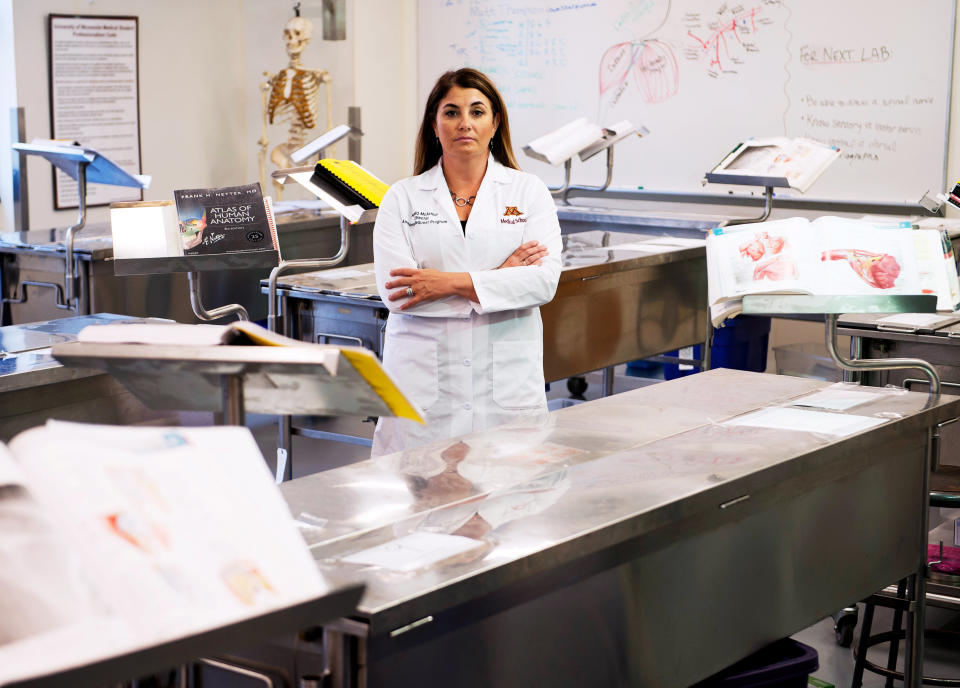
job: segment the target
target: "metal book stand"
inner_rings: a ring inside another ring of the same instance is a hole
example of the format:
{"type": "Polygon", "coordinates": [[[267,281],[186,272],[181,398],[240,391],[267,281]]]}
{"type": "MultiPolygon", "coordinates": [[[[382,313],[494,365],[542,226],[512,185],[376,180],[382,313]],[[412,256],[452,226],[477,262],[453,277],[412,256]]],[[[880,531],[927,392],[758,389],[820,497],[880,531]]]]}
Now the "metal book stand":
{"type": "MultiPolygon", "coordinates": [[[[774,188],[793,188],[787,177],[735,174],[736,173],[710,171],[705,174],[705,181],[711,183],[744,186],[759,186],[764,188],[764,209],[760,216],[753,218],[742,218],[727,220],[720,226],[730,226],[751,223],[762,222],[768,219],[772,211],[774,188]]],[[[818,174],[817,179],[828,168],[824,167],[818,174]]]]}
{"type": "MultiPolygon", "coordinates": [[[[280,299],[277,292],[277,282],[281,274],[297,269],[320,269],[333,267],[344,261],[349,250],[349,226],[375,222],[378,209],[365,210],[358,205],[347,206],[340,202],[328,187],[325,181],[313,175],[314,166],[305,166],[278,170],[272,173],[272,178],[281,184],[296,182],[332,207],[340,216],[340,248],[334,255],[326,258],[281,261],[270,273],[267,290],[268,306],[267,328],[274,332],[279,332],[279,319],[287,314],[280,314],[280,299]]],[[[354,438],[347,435],[294,427],[289,413],[278,418],[277,483],[292,477],[292,436],[296,434],[321,439],[349,440],[354,438]]]]}
{"type": "Polygon", "coordinates": [[[608,129],[604,129],[603,138],[578,153],[581,162],[585,162],[602,151],[606,151],[606,173],[605,180],[601,186],[570,185],[570,160],[565,162],[565,182],[561,188],[555,192],[560,194],[561,201],[569,206],[568,194],[573,190],[586,191],[594,191],[601,192],[609,188],[613,177],[614,155],[614,146],[631,134],[636,134],[641,137],[649,133],[647,129],[642,127],[635,127],[616,133],[608,129]]]}
{"type": "MultiPolygon", "coordinates": [[[[644,127],[632,127],[619,132],[604,128],[602,138],[586,147],[577,154],[581,162],[585,162],[602,151],[606,151],[606,175],[604,183],[599,186],[593,186],[571,185],[572,167],[572,157],[564,160],[564,181],[560,186],[548,188],[554,196],[559,196],[563,204],[570,205],[568,198],[570,192],[575,190],[601,192],[609,188],[613,177],[614,155],[614,145],[632,134],[636,134],[642,137],[650,132],[644,127]]],[[[524,146],[524,152],[531,157],[549,163],[549,159],[528,146],[524,146]]]]}
{"type": "Polygon", "coordinates": [[[706,178],[708,182],[715,183],[755,186],[764,186],[764,210],[758,217],[730,219],[722,222],[720,226],[731,226],[735,225],[762,222],[768,219],[772,213],[774,188],[790,188],[786,178],[770,177],[757,177],[738,175],[730,175],[707,173],[706,178]]]}
{"type": "MultiPolygon", "coordinates": [[[[898,358],[870,360],[842,356],[837,345],[837,328],[839,316],[844,313],[935,313],[937,299],[936,295],[832,296],[782,295],[747,295],[743,297],[743,314],[768,315],[824,314],[826,323],[826,345],[829,355],[843,371],[873,371],[903,369],[920,369],[930,380],[929,397],[931,401],[939,397],[941,385],[940,377],[935,367],[925,360],[916,358],[898,358]]],[[[927,439],[922,480],[922,490],[919,503],[922,550],[918,555],[917,569],[910,577],[906,592],[909,607],[905,645],[906,656],[904,674],[907,678],[905,685],[921,687],[927,576],[928,572],[927,543],[929,524],[930,475],[932,468],[932,448],[934,439],[931,434],[927,439]]]]}
{"type": "MultiPolygon", "coordinates": [[[[24,288],[29,284],[36,286],[52,286],[56,288],[55,306],[59,309],[73,311],[79,314],[80,298],[78,294],[78,268],[74,254],[75,236],[85,227],[87,206],[87,182],[131,187],[142,189],[149,185],[149,180],[127,173],[106,157],[79,146],[70,145],[14,143],[12,148],[22,154],[40,156],[78,182],[78,213],[76,223],[67,228],[65,236],[65,271],[63,300],[58,286],[44,283],[23,283],[24,288]]],[[[25,298],[25,292],[21,292],[21,298],[25,298]]]]}
{"type": "Polygon", "coordinates": [[[199,320],[207,322],[219,319],[230,315],[236,315],[238,320],[249,320],[249,316],[245,308],[239,304],[229,304],[210,309],[203,304],[201,292],[201,272],[240,269],[275,267],[279,261],[279,251],[270,250],[187,256],[118,259],[114,260],[114,274],[119,276],[185,272],[188,276],[190,304],[194,314],[199,320]]]}
{"type": "Polygon", "coordinates": [[[44,670],[44,657],[56,655],[57,647],[50,647],[48,653],[36,652],[37,666],[33,675],[4,684],[8,688],[54,688],[58,686],[94,686],[111,685],[178,666],[185,673],[186,665],[202,657],[233,650],[237,647],[251,645],[272,640],[284,634],[314,628],[349,615],[355,611],[364,590],[364,585],[354,585],[337,589],[317,598],[260,614],[215,628],[188,635],[165,639],[132,651],[107,657],[92,656],[82,665],[59,671],[44,670]]]}
{"type": "Polygon", "coordinates": [[[390,406],[343,355],[338,348],[308,344],[291,346],[99,343],[74,341],[54,344],[52,356],[66,365],[103,370],[118,380],[149,408],[163,410],[222,412],[222,425],[244,425],[246,411],[267,414],[312,414],[393,415],[390,406]]]}

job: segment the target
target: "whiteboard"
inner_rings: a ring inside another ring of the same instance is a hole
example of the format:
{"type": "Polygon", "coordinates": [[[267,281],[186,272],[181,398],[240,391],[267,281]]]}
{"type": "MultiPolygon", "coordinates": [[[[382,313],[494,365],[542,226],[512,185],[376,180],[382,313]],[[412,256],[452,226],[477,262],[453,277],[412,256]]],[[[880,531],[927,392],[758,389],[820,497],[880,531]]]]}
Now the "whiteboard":
{"type": "MultiPolygon", "coordinates": [[[[806,194],[810,198],[914,204],[926,190],[944,190],[955,13],[955,0],[916,0],[908,4],[863,0],[613,0],[419,0],[418,79],[421,105],[441,72],[469,65],[490,74],[506,100],[514,148],[521,166],[554,186],[563,180],[562,170],[522,155],[522,145],[580,116],[605,125],[626,119],[651,130],[643,139],[631,137],[617,146],[612,188],[714,193],[728,189],[702,185],[703,176],[740,142],[751,137],[803,136],[840,147],[841,157],[806,194]]],[[[605,177],[604,154],[584,163],[574,160],[573,184],[599,185],[605,177]]]]}

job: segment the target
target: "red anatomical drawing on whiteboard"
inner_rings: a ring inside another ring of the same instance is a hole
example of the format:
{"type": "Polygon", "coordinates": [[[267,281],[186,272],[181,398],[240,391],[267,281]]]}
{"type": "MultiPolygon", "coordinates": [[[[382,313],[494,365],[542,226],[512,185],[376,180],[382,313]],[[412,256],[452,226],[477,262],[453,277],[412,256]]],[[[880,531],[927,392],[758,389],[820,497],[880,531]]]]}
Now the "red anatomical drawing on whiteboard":
{"type": "Polygon", "coordinates": [[[679,71],[677,61],[673,51],[668,44],[659,40],[653,39],[619,43],[608,48],[602,56],[599,68],[599,90],[601,97],[612,90],[611,104],[616,104],[627,87],[628,80],[631,76],[645,103],[657,103],[665,101],[677,93],[679,86],[679,71]]]}

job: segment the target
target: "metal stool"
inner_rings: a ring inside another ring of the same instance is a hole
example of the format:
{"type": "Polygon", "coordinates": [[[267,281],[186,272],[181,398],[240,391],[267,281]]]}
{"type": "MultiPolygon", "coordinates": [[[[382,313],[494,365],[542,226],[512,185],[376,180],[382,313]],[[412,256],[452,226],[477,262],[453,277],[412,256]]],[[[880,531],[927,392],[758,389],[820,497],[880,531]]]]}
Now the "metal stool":
{"type": "MultiPolygon", "coordinates": [[[[885,687],[891,688],[894,679],[904,681],[903,672],[896,670],[900,641],[906,636],[902,626],[903,614],[909,603],[905,598],[907,579],[902,579],[898,584],[896,596],[892,598],[881,593],[872,595],[866,600],[863,624],[858,642],[854,651],[855,665],[851,684],[853,688],[861,688],[863,672],[867,670],[886,677],[885,687]],[[895,609],[891,631],[870,635],[875,606],[881,606],[895,609]],[[887,666],[882,667],[868,660],[866,655],[869,648],[885,642],[890,642],[887,666]]],[[[941,466],[931,474],[930,507],[956,508],[960,506],[960,468],[952,466],[941,466]]],[[[960,678],[929,677],[924,676],[922,680],[924,684],[936,686],[960,686],[960,678]]],[[[924,629],[924,636],[933,638],[942,637],[954,638],[960,644],[960,632],[931,629],[924,629]]]]}

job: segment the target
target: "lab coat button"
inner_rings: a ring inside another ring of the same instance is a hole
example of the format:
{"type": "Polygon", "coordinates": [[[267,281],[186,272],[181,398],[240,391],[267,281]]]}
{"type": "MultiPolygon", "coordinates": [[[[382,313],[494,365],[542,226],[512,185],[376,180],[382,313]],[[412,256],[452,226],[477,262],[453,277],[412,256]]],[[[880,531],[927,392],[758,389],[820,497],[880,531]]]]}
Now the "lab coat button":
{"type": "Polygon", "coordinates": [[[463,365],[468,367],[471,366],[471,360],[469,359],[464,359],[463,361],[463,365]]]}
{"type": "Polygon", "coordinates": [[[471,410],[472,406],[471,403],[468,402],[463,404],[463,408],[468,411],[471,410]]]}

